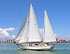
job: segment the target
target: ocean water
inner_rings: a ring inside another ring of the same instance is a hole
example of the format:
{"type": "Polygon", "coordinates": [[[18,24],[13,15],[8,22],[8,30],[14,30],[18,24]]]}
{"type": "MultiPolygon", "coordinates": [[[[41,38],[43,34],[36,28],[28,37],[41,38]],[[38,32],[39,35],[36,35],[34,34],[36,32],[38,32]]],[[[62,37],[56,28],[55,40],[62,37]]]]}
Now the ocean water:
{"type": "Polygon", "coordinates": [[[37,51],[25,50],[19,50],[17,45],[15,44],[10,44],[6,43],[8,44],[3,43],[3,45],[1,42],[0,47],[0,54],[70,54],[70,44],[55,44],[55,48],[51,51],[37,51]]]}

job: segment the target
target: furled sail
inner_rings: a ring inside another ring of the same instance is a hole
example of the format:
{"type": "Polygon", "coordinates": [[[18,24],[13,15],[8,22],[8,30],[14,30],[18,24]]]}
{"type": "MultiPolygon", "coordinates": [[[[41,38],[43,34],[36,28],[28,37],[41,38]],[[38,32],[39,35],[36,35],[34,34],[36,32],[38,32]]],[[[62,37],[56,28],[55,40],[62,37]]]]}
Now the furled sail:
{"type": "Polygon", "coordinates": [[[56,40],[55,36],[52,29],[50,22],[47,15],[46,11],[45,10],[44,22],[44,31],[43,42],[55,42],[56,40]]]}
{"type": "Polygon", "coordinates": [[[37,42],[41,41],[41,37],[39,31],[38,24],[37,23],[35,14],[31,3],[30,7],[30,11],[29,22],[29,35],[28,42],[36,42],[39,41],[37,42]]]}

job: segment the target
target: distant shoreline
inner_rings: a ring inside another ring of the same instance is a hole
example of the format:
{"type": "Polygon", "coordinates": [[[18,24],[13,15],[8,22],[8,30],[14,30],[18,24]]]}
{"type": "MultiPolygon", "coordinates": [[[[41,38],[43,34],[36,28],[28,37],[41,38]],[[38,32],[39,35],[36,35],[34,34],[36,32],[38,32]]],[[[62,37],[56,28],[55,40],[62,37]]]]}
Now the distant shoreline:
{"type": "MultiPolygon", "coordinates": [[[[61,40],[57,41],[59,40],[57,40],[56,44],[60,44],[58,43],[63,44],[70,43],[70,39],[69,41],[61,40]]],[[[6,40],[4,41],[0,41],[0,43],[15,43],[15,40],[6,40]]],[[[53,42],[52,41],[52,43],[53,43],[53,42]]]]}
{"type": "MultiPolygon", "coordinates": [[[[55,44],[68,44],[68,43],[55,43],[55,44]]],[[[12,43],[15,44],[15,43],[12,43]]],[[[70,43],[69,44],[70,44],[70,43]]]]}

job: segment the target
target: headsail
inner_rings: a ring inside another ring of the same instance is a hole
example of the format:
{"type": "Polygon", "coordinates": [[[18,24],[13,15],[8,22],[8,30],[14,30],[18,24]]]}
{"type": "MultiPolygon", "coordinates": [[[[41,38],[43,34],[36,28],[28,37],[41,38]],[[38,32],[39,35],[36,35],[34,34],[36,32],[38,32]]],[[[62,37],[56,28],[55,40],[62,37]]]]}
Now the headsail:
{"type": "Polygon", "coordinates": [[[27,37],[28,39],[27,33],[28,35],[28,28],[27,30],[28,24],[28,17],[27,19],[23,29],[22,30],[21,37],[18,43],[28,42],[27,41],[27,37]]]}
{"type": "Polygon", "coordinates": [[[38,24],[37,23],[35,14],[31,3],[30,7],[30,11],[29,22],[29,35],[28,42],[34,42],[41,41],[41,37],[39,31],[38,24]]]}
{"type": "Polygon", "coordinates": [[[47,14],[45,10],[44,22],[44,31],[43,42],[52,42],[56,41],[56,39],[54,34],[49,20],[47,14]]]}
{"type": "Polygon", "coordinates": [[[20,28],[16,38],[15,41],[21,40],[20,39],[22,30],[24,26],[24,22],[26,19],[26,17],[22,24],[20,28]]]}
{"type": "Polygon", "coordinates": [[[24,21],[18,33],[18,37],[15,39],[20,41],[18,42],[20,43],[28,41],[27,40],[27,37],[26,39],[27,35],[28,31],[27,33],[28,22],[28,18],[29,8],[28,11],[24,21]]]}

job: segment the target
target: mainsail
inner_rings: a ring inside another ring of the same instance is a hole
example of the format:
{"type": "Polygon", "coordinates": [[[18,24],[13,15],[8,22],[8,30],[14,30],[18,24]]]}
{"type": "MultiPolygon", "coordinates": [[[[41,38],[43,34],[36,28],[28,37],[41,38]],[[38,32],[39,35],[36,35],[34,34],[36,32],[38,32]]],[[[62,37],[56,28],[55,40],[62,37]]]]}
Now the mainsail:
{"type": "Polygon", "coordinates": [[[47,14],[45,10],[44,22],[44,31],[43,42],[52,42],[56,41],[56,39],[54,34],[49,20],[47,14]]]}
{"type": "Polygon", "coordinates": [[[38,26],[35,14],[31,3],[30,7],[30,11],[29,22],[29,35],[28,42],[37,42],[41,41],[41,36],[40,35],[38,26]]]}

